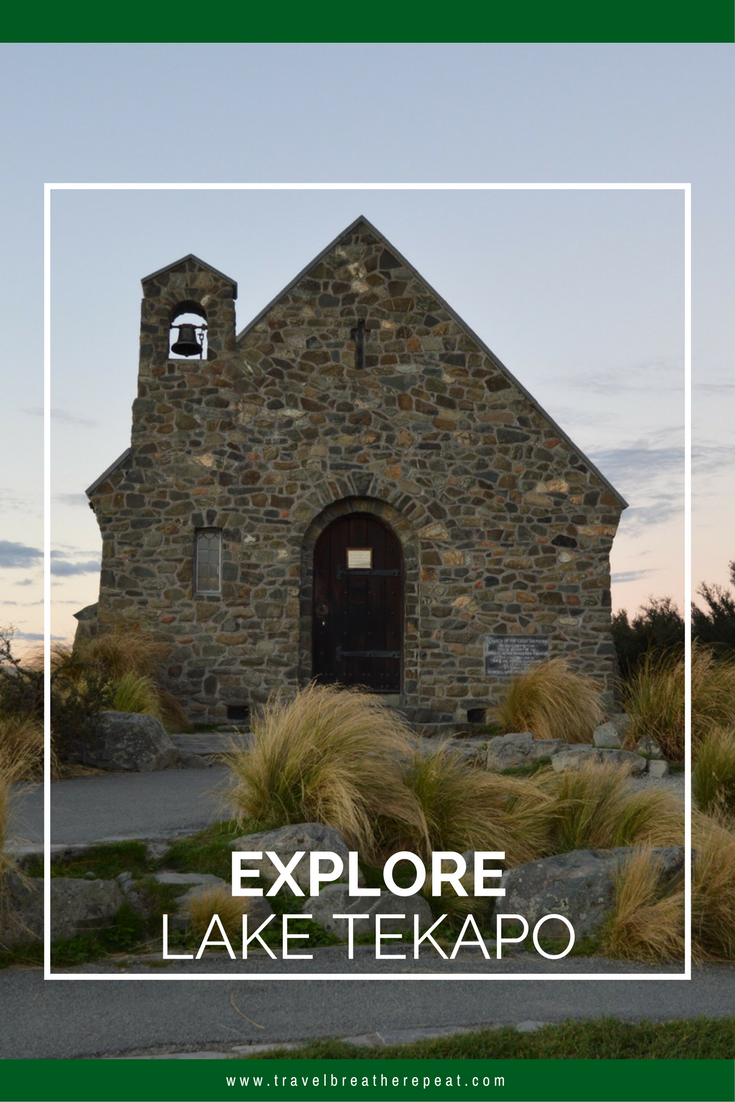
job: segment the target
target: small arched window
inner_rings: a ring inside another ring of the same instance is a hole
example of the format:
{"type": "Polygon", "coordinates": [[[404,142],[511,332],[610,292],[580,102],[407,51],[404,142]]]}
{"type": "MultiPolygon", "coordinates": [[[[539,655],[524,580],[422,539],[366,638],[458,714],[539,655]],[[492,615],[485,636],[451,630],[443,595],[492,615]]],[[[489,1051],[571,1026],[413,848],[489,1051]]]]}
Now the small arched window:
{"type": "Polygon", "coordinates": [[[169,359],[206,358],[207,350],[207,337],[206,312],[198,303],[191,301],[179,303],[172,311],[171,315],[169,335],[169,359]]]}
{"type": "Polygon", "coordinates": [[[216,594],[221,592],[221,580],[222,534],[221,529],[211,528],[196,529],[195,556],[195,593],[200,594],[216,594]]]}

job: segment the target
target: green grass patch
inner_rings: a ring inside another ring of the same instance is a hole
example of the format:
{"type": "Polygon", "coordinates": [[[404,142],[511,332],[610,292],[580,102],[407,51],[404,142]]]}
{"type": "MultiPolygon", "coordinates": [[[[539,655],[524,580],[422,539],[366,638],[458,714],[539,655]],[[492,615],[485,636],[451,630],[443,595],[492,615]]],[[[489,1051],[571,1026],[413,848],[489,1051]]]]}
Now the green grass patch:
{"type": "Polygon", "coordinates": [[[350,1045],[338,1040],[325,1040],[312,1042],[299,1049],[280,1049],[259,1053],[254,1058],[259,1060],[288,1059],[345,1059],[356,1060],[415,1059],[731,1059],[735,1046],[735,1018],[700,1018],[659,1023],[646,1021],[631,1023],[608,1017],[593,1021],[570,1021],[549,1025],[533,1033],[520,1033],[513,1027],[480,1030],[476,1032],[422,1041],[407,1045],[366,1048],[350,1045]]]}
{"type": "Polygon", "coordinates": [[[109,927],[82,934],[70,939],[63,939],[53,943],[51,953],[52,965],[58,967],[72,966],[96,960],[118,953],[130,952],[139,947],[149,938],[149,923],[128,904],[124,904],[116,913],[113,924],[109,927]]]}
{"type": "Polygon", "coordinates": [[[43,966],[43,943],[39,941],[25,945],[13,947],[0,951],[0,970],[14,966],[43,966]]]}
{"type": "MultiPolygon", "coordinates": [[[[143,876],[151,867],[145,843],[134,841],[102,844],[86,854],[65,858],[51,863],[51,877],[83,878],[89,873],[93,873],[96,879],[113,880],[122,872],[128,871],[136,878],[143,876]]],[[[31,876],[43,876],[43,858],[39,857],[28,864],[25,871],[31,876]]]]}
{"type": "Polygon", "coordinates": [[[156,867],[173,871],[215,874],[229,882],[232,873],[231,842],[247,833],[258,832],[261,828],[257,823],[239,824],[235,819],[223,822],[215,823],[194,835],[175,842],[163,858],[159,860],[156,867]]]}

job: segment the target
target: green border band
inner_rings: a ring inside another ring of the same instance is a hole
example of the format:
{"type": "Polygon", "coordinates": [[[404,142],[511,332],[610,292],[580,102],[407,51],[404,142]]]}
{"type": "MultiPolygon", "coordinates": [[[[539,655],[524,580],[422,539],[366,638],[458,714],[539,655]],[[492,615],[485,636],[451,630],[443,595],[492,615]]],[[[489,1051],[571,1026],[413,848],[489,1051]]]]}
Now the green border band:
{"type": "MultiPolygon", "coordinates": [[[[90,43],[94,42],[207,43],[362,43],[366,42],[439,43],[679,42],[735,42],[735,13],[732,0],[563,0],[525,0],[523,4],[493,1],[450,5],[444,9],[416,3],[410,5],[378,0],[368,6],[345,4],[343,0],[311,5],[223,3],[214,10],[185,0],[175,4],[152,4],[130,0],[123,6],[84,2],[77,5],[50,5],[41,16],[31,5],[13,4],[3,13],[4,42],[90,43]]],[[[400,82],[400,64],[392,77],[400,82]]]]}
{"type": "Polygon", "coordinates": [[[510,1102],[614,1102],[631,1098],[644,1102],[733,1102],[734,1060],[417,1060],[346,1060],[169,1059],[103,1060],[8,1060],[0,1062],[1,1095],[22,1102],[130,1102],[137,1099],[154,1099],[158,1102],[229,1102],[296,1099],[300,1102],[414,1102],[452,1102],[499,1100],[510,1102]]]}

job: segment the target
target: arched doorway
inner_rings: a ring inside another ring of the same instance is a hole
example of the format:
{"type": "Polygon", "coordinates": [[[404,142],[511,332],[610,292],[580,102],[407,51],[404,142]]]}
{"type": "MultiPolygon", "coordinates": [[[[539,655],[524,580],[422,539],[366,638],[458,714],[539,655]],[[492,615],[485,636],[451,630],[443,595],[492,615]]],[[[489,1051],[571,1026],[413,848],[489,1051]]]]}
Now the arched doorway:
{"type": "Polygon", "coordinates": [[[401,678],[403,639],[403,567],[400,541],[388,526],[368,513],[353,513],[336,519],[319,537],[314,548],[314,593],[312,613],[312,676],[319,682],[364,686],[375,692],[396,693],[401,692],[401,678]]]}

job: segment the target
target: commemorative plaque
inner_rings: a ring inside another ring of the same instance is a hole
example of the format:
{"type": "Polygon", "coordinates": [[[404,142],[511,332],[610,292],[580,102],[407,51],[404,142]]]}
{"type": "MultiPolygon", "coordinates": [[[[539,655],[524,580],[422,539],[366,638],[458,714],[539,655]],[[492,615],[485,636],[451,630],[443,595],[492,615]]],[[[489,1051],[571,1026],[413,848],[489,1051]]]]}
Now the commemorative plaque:
{"type": "Polygon", "coordinates": [[[549,658],[549,636],[486,635],[484,645],[485,669],[486,675],[514,676],[522,673],[535,664],[549,658]]]}

